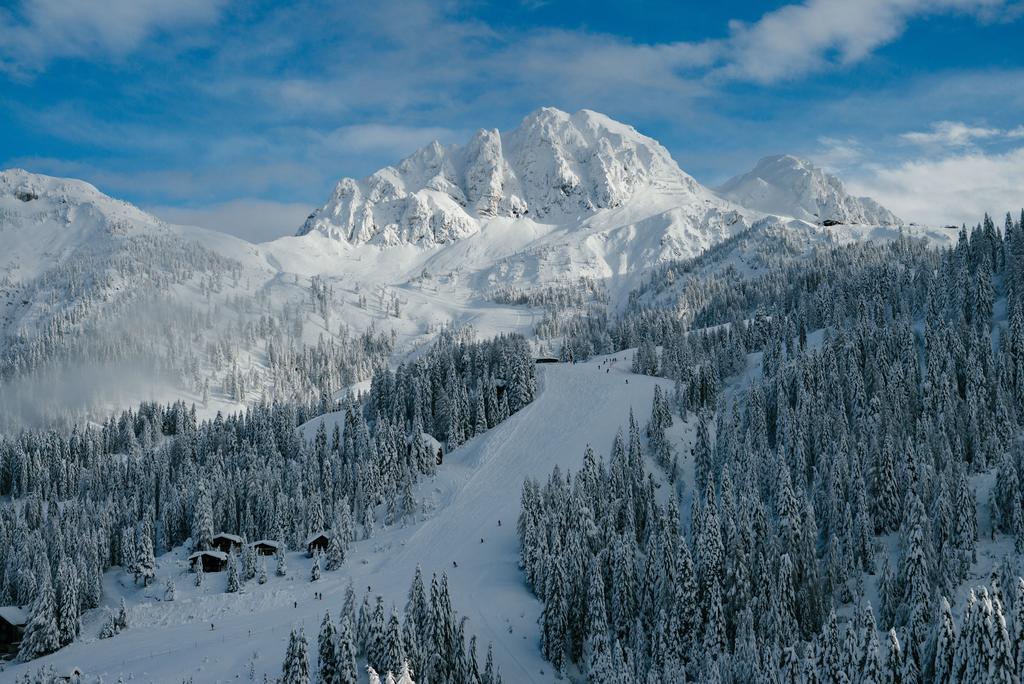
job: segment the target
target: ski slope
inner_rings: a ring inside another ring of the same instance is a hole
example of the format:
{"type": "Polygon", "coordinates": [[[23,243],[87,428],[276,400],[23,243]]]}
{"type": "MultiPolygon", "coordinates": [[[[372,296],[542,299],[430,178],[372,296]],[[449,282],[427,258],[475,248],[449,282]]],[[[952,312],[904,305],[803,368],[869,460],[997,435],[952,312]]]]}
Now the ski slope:
{"type": "MultiPolygon", "coordinates": [[[[61,673],[75,667],[113,682],[120,676],[140,682],[221,682],[247,680],[251,663],[257,681],[279,675],[290,629],[303,626],[311,645],[311,665],[315,668],[316,636],[325,609],[337,618],[349,582],[353,583],[359,600],[368,587],[401,610],[416,566],[421,566],[428,584],[431,573],[447,572],[454,608],[467,619],[466,636],[477,635],[480,661],[493,641],[495,662],[507,682],[554,682],[553,670],[540,656],[538,619],[541,609],[519,569],[516,525],[524,478],[546,479],[555,465],[574,472],[581,466],[587,443],[606,456],[618,428],[625,431],[630,407],[642,428],[648,418],[655,385],[668,381],[629,373],[629,352],[577,364],[538,365],[538,393],[534,402],[498,426],[447,455],[435,478],[421,483],[416,495],[425,501],[426,512],[414,523],[378,531],[371,539],[355,543],[344,570],[324,573],[318,583],[309,582],[311,561],[301,551],[288,554],[288,577],[275,577],[273,559],[268,559],[268,581],[264,586],[250,580],[239,595],[225,593],[226,573],[208,574],[203,587],[197,589],[187,568],[187,553],[181,547],[160,557],[156,580],[148,589],[136,585],[121,569],[106,573],[103,600],[114,609],[123,595],[130,608],[130,629],[111,639],[97,639],[103,620],[102,611],[91,611],[84,616],[82,638],[62,650],[26,665],[17,663],[0,672],[0,681],[11,681],[48,663],[61,673]],[[174,577],[178,592],[175,602],[162,601],[167,576],[174,577]]],[[[332,424],[343,416],[328,414],[299,428],[311,437],[321,420],[332,424]]]]}

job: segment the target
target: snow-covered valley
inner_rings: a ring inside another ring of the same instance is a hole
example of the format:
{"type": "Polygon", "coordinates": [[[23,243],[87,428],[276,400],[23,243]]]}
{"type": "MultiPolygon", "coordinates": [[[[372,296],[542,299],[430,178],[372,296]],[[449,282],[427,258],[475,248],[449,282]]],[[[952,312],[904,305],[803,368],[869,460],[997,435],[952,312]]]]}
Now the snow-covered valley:
{"type": "Polygon", "coordinates": [[[684,172],[657,141],[595,112],[544,108],[510,131],[480,131],[466,146],[432,144],[363,180],[345,179],[297,232],[257,244],[206,229],[169,224],[84,183],[9,169],[0,178],[0,435],[0,639],[21,659],[0,665],[0,680],[82,671],[86,681],[223,682],[234,680],[353,682],[333,669],[412,665],[416,681],[497,684],[483,669],[488,655],[505,682],[626,681],[793,682],[827,672],[826,681],[974,682],[982,671],[1024,672],[1024,582],[1016,584],[1024,538],[1020,404],[1024,399],[1024,220],[984,218],[973,230],[907,224],[869,198],[849,196],[838,178],[794,156],[770,157],[713,192],[684,172]],[[430,591],[429,609],[408,590],[418,566],[430,591]],[[988,640],[982,656],[970,657],[978,634],[988,640]]]}

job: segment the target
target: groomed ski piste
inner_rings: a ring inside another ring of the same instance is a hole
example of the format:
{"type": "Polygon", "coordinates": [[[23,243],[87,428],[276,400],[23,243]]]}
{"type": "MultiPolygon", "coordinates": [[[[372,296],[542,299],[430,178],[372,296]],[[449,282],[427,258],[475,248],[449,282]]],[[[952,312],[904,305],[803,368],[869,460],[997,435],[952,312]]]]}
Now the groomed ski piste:
{"type": "MultiPolygon", "coordinates": [[[[354,543],[344,568],[310,582],[311,559],[298,550],[287,554],[288,576],[276,577],[273,557],[267,558],[268,583],[247,582],[240,593],[225,593],[227,573],[207,574],[202,588],[195,587],[185,548],[178,548],[158,558],[157,577],[147,589],[119,568],[105,576],[103,604],[116,611],[123,596],[129,608],[129,628],[111,639],[98,639],[104,617],[102,609],[85,613],[82,636],[67,648],[27,664],[10,664],[0,675],[6,682],[50,664],[59,674],[77,668],[90,678],[101,675],[104,681],[173,682],[211,682],[248,681],[251,669],[256,682],[279,677],[290,630],[301,627],[310,641],[310,666],[316,671],[316,636],[325,610],[337,619],[349,582],[354,586],[358,602],[367,591],[401,610],[417,564],[429,585],[431,573],[447,573],[454,609],[467,618],[466,635],[476,635],[481,661],[490,642],[504,682],[555,682],[554,670],[540,655],[538,619],[542,608],[520,571],[516,527],[523,481],[527,476],[544,482],[556,465],[564,472],[579,470],[588,443],[606,459],[617,430],[627,431],[630,408],[642,430],[649,417],[655,384],[671,391],[668,380],[631,374],[631,352],[622,352],[583,363],[538,365],[538,394],[533,402],[501,424],[445,456],[436,476],[421,482],[416,493],[426,511],[404,526],[378,529],[372,538],[354,543]],[[166,577],[174,578],[177,596],[173,602],[163,600],[166,577]]],[[[670,431],[682,453],[688,454],[693,425],[679,422],[670,431]]],[[[300,427],[311,438],[321,420],[330,428],[344,416],[330,413],[300,427]]],[[[647,466],[657,476],[657,467],[649,460],[647,466]]]]}

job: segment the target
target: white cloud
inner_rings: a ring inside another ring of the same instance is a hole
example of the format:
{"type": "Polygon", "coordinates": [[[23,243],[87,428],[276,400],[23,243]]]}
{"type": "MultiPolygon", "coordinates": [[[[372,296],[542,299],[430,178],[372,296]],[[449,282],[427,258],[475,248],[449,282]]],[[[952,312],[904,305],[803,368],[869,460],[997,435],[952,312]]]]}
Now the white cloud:
{"type": "Polygon", "coordinates": [[[859,141],[853,138],[836,138],[824,136],[818,138],[819,150],[809,155],[812,161],[816,164],[827,170],[835,172],[843,169],[862,160],[864,156],[864,151],[859,141]]]}
{"type": "Polygon", "coordinates": [[[54,59],[64,57],[121,57],[134,51],[156,33],[192,26],[212,24],[219,16],[224,0],[105,0],[24,0],[16,10],[0,10],[0,70],[16,73],[34,72],[43,68],[54,59]]]}
{"type": "Polygon", "coordinates": [[[309,204],[276,202],[258,199],[240,199],[206,206],[190,208],[167,206],[153,206],[145,209],[170,223],[182,225],[192,225],[236,236],[252,242],[262,242],[294,234],[314,208],[309,204]]]}
{"type": "Polygon", "coordinates": [[[938,158],[910,160],[890,165],[867,165],[857,177],[851,178],[847,184],[854,193],[872,197],[906,220],[935,225],[978,223],[985,211],[998,217],[1007,211],[1018,212],[1024,205],[1024,147],[991,155],[980,151],[967,151],[938,158]]]}
{"type": "Polygon", "coordinates": [[[808,0],[801,4],[787,5],[766,14],[754,24],[731,22],[730,37],[723,46],[724,62],[718,73],[727,77],[764,83],[788,80],[836,66],[847,66],[863,60],[875,50],[900,36],[912,17],[954,12],[968,13],[990,20],[994,12],[1005,4],[1005,0],[808,0]]]}
{"type": "Polygon", "coordinates": [[[926,146],[965,147],[972,145],[975,141],[1006,137],[1019,137],[1024,131],[1024,127],[1008,131],[1003,131],[999,129],[973,126],[957,121],[943,121],[932,124],[930,131],[920,132],[910,132],[902,134],[901,139],[914,144],[926,146]]]}

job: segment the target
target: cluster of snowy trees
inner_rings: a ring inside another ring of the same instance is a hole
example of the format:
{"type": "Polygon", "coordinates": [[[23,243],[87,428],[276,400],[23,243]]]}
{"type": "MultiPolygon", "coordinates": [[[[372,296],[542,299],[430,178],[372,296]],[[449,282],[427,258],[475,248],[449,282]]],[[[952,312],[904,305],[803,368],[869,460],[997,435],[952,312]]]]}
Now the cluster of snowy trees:
{"type": "Polygon", "coordinates": [[[378,415],[393,423],[411,425],[414,433],[425,431],[454,448],[497,424],[533,400],[536,389],[534,361],[527,341],[520,335],[502,335],[488,342],[473,342],[469,336],[443,331],[430,352],[413,362],[401,365],[394,371],[384,368],[374,374],[366,404],[368,415],[378,415]]]}
{"type": "MultiPolygon", "coordinates": [[[[411,684],[413,675],[421,682],[472,684],[501,684],[501,674],[494,666],[492,649],[489,644],[483,666],[479,663],[475,636],[466,639],[465,621],[453,610],[446,575],[432,577],[428,593],[420,568],[416,568],[402,615],[394,605],[386,615],[383,598],[379,596],[371,603],[369,594],[365,594],[358,608],[354,589],[349,585],[336,622],[327,611],[322,620],[316,646],[318,681],[324,684],[356,684],[361,681],[357,667],[357,658],[365,658],[372,682],[377,672],[386,673],[386,681],[411,684]]],[[[310,680],[310,646],[304,632],[292,631],[282,670],[281,684],[308,684],[310,680]]]]}
{"type": "Polygon", "coordinates": [[[592,278],[583,276],[570,282],[553,284],[538,288],[528,289],[512,287],[499,287],[491,290],[490,297],[496,303],[516,305],[526,305],[534,308],[541,307],[560,310],[579,308],[590,302],[608,303],[609,297],[602,283],[592,278]]]}
{"type": "Polygon", "coordinates": [[[555,339],[561,338],[560,360],[565,362],[585,361],[595,355],[608,354],[616,349],[608,330],[608,315],[606,306],[598,305],[590,305],[584,311],[564,312],[546,310],[541,320],[535,325],[535,332],[540,338],[555,339]]]}
{"type": "Polygon", "coordinates": [[[755,223],[749,228],[719,242],[698,255],[687,259],[669,261],[652,270],[647,280],[628,295],[627,312],[657,307],[675,308],[683,318],[688,318],[707,304],[710,295],[719,288],[722,281],[733,283],[750,278],[743,271],[771,271],[788,266],[814,249],[814,242],[790,228],[771,219],[766,219],[755,223]]]}
{"type": "Polygon", "coordinates": [[[535,308],[544,308],[541,318],[534,326],[534,333],[543,340],[560,340],[560,356],[562,361],[584,361],[596,354],[609,353],[614,350],[612,341],[608,334],[608,310],[609,296],[601,283],[589,277],[581,277],[570,283],[561,283],[531,290],[524,290],[517,288],[501,288],[492,292],[491,298],[498,303],[525,305],[535,308]]]}
{"type": "MultiPolygon", "coordinates": [[[[592,682],[648,681],[757,682],[776,684],[807,682],[922,682],[961,683],[984,681],[1015,683],[1024,675],[1024,579],[1016,576],[1008,558],[993,574],[991,585],[971,591],[958,628],[946,595],[936,595],[934,607],[913,617],[924,620],[919,633],[913,623],[881,633],[871,605],[862,590],[844,613],[842,628],[831,596],[822,593],[836,558],[817,554],[815,540],[774,538],[776,534],[799,535],[800,514],[759,510],[739,528],[728,512],[742,507],[727,479],[720,499],[694,503],[690,534],[683,533],[678,500],[673,492],[664,506],[658,504],[658,483],[644,471],[640,432],[630,415],[629,438],[617,435],[608,464],[588,446],[582,469],[572,478],[555,469],[544,486],[530,479],[524,484],[519,528],[522,568],[544,607],[540,622],[542,654],[563,674],[574,666],[592,682]],[[804,550],[786,544],[810,544],[804,550]],[[775,563],[765,553],[778,553],[775,563]]],[[[652,448],[662,440],[667,402],[658,399],[647,431],[652,448]]],[[[787,479],[779,498],[791,499],[795,496],[787,479]]],[[[901,594],[915,591],[911,582],[901,594]]]]}
{"type": "MultiPolygon", "coordinates": [[[[77,426],[70,430],[23,431],[18,436],[0,437],[0,496],[9,497],[0,507],[0,604],[31,605],[33,612],[52,615],[63,631],[33,655],[51,651],[75,637],[80,612],[100,605],[102,571],[118,565],[146,584],[154,577],[155,555],[190,540],[194,548],[209,549],[213,535],[224,531],[250,540],[275,539],[294,549],[310,534],[334,529],[340,553],[355,535],[371,536],[377,524],[395,525],[419,509],[412,490],[418,478],[435,472],[437,455],[428,442],[431,432],[454,445],[495,425],[534,398],[534,368],[527,342],[516,335],[475,343],[446,334],[423,357],[394,371],[380,371],[366,396],[344,402],[344,419],[329,432],[324,421],[309,441],[295,427],[334,405],[286,403],[259,404],[239,413],[202,422],[181,401],[172,405],[144,404],[99,426],[77,426]]],[[[328,569],[335,569],[344,559],[327,555],[328,569]]],[[[246,579],[252,579],[253,565],[241,563],[246,579]]]]}
{"type": "MultiPolygon", "coordinates": [[[[752,281],[723,277],[709,285],[691,319],[703,331],[690,331],[674,312],[646,308],[631,311],[612,326],[617,345],[638,347],[635,370],[676,380],[675,414],[696,410],[697,436],[692,455],[672,453],[663,436],[669,404],[663,393],[656,399],[646,447],[671,478],[687,470],[678,463],[692,459],[692,478],[678,484],[691,504],[685,517],[674,500],[659,507],[654,481],[643,471],[641,432],[631,420],[628,438],[616,440],[607,465],[588,451],[583,469],[573,479],[555,472],[546,485],[526,483],[520,525],[523,569],[544,605],[542,649],[559,669],[577,662],[598,681],[613,681],[624,668],[638,680],[650,675],[753,682],[755,672],[793,672],[797,662],[846,658],[829,654],[834,610],[843,613],[874,600],[880,627],[893,633],[902,681],[978,681],[976,677],[953,679],[935,674],[935,646],[944,628],[944,597],[955,596],[976,560],[979,533],[1008,536],[1024,550],[1019,432],[1024,402],[1024,228],[1009,216],[1000,231],[988,217],[949,250],[934,250],[910,240],[836,248],[774,268],[752,281]],[[744,368],[751,379],[726,395],[716,388],[744,368]],[[991,528],[979,531],[978,496],[991,514],[991,528]],[[975,491],[995,479],[989,496],[975,491]]],[[[980,595],[966,612],[963,634],[1005,629],[1007,599],[980,595]]],[[[982,666],[1015,679],[1024,673],[1004,667],[999,637],[972,636],[982,666]]],[[[851,682],[869,676],[846,667],[851,682]]]]}

